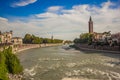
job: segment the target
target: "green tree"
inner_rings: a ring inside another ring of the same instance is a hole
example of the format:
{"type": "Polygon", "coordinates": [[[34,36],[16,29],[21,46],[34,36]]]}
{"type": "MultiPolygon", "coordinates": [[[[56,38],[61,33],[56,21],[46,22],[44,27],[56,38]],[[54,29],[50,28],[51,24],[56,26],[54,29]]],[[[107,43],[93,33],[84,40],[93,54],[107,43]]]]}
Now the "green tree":
{"type": "Polygon", "coordinates": [[[53,43],[62,43],[64,41],[59,39],[55,39],[54,38],[53,43]]]}
{"type": "Polygon", "coordinates": [[[92,42],[93,34],[88,33],[84,33],[80,35],[80,38],[73,39],[75,40],[72,42],[77,43],[83,43],[92,44],[92,42]]]}
{"type": "Polygon", "coordinates": [[[23,40],[24,43],[31,43],[32,41],[32,35],[30,34],[26,34],[23,40]]]}
{"type": "Polygon", "coordinates": [[[108,36],[112,35],[111,34],[111,31],[107,31],[109,32],[105,32],[101,33],[104,34],[108,36]]]}
{"type": "Polygon", "coordinates": [[[34,37],[32,41],[33,44],[40,44],[41,42],[40,38],[38,37],[34,37]]]}
{"type": "Polygon", "coordinates": [[[43,38],[40,38],[40,42],[42,45],[43,41],[43,38]]]}
{"type": "Polygon", "coordinates": [[[28,34],[26,34],[23,40],[24,43],[31,44],[35,44],[48,43],[62,43],[63,41],[64,40],[56,39],[52,39],[52,40],[49,38],[41,38],[34,35],[28,34]]]}
{"type": "Polygon", "coordinates": [[[76,38],[72,41],[75,43],[80,43],[80,39],[78,38],[76,38]]]}

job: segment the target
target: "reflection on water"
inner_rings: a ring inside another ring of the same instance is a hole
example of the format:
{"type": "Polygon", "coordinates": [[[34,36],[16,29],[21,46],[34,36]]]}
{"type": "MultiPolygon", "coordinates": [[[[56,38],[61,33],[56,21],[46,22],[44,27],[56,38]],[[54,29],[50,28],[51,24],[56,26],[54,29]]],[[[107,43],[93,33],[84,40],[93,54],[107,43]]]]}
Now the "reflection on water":
{"type": "Polygon", "coordinates": [[[24,76],[26,80],[120,80],[120,54],[102,53],[90,53],[92,52],[87,53],[68,48],[65,46],[60,46],[56,47],[52,47],[33,49],[21,52],[18,56],[20,58],[21,62],[24,67],[24,76]]]}

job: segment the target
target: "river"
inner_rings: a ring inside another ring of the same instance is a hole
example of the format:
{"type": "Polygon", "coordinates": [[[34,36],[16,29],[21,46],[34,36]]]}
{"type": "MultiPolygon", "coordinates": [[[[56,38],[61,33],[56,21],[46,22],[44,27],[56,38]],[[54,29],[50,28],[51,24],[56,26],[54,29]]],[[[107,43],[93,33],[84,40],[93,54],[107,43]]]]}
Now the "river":
{"type": "Polygon", "coordinates": [[[52,47],[40,48],[32,49],[24,51],[23,51],[18,54],[17,55],[20,60],[20,61],[24,68],[24,76],[25,80],[120,80],[120,54],[105,53],[91,52],[84,52],[76,50],[71,48],[72,49],[67,48],[67,46],[55,46],[57,47],[52,47]]]}

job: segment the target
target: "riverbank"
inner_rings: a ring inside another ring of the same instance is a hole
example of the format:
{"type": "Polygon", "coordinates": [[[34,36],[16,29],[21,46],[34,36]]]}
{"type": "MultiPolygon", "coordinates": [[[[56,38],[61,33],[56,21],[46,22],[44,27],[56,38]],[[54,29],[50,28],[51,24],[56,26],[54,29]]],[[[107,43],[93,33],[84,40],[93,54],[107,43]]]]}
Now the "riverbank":
{"type": "Polygon", "coordinates": [[[98,52],[111,53],[119,53],[120,55],[120,51],[116,50],[118,51],[112,50],[105,50],[104,48],[104,50],[101,48],[94,48],[88,45],[87,46],[82,44],[81,45],[79,44],[74,44],[74,46],[73,47],[78,50],[80,50],[86,52],[98,52]]]}
{"type": "Polygon", "coordinates": [[[12,48],[12,50],[14,54],[22,51],[34,48],[38,48],[47,47],[58,46],[63,44],[61,43],[57,43],[55,44],[29,44],[15,45],[11,44],[9,45],[5,45],[0,47],[0,51],[3,51],[5,47],[6,50],[10,45],[12,48]]]}
{"type": "Polygon", "coordinates": [[[47,47],[57,46],[62,45],[62,43],[58,43],[56,44],[29,44],[17,45],[13,45],[13,52],[16,53],[26,50],[34,48],[38,48],[47,47]]]}

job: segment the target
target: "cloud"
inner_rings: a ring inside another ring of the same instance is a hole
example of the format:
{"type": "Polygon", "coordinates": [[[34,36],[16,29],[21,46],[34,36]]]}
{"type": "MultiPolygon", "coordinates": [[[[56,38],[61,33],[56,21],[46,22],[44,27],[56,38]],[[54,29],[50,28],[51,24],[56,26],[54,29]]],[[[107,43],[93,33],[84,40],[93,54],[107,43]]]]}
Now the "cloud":
{"type": "Polygon", "coordinates": [[[105,2],[101,4],[102,7],[106,9],[110,7],[111,6],[112,6],[116,5],[108,0],[108,2],[105,2]]]}
{"type": "Polygon", "coordinates": [[[46,10],[49,12],[57,12],[63,9],[63,6],[53,6],[51,7],[50,7],[46,10]]]}
{"type": "Polygon", "coordinates": [[[0,21],[8,21],[8,19],[1,17],[0,16],[0,21]]]}
{"type": "Polygon", "coordinates": [[[42,14],[37,14],[36,17],[41,18],[49,18],[54,17],[58,17],[58,15],[54,13],[47,12],[42,14]]]}
{"type": "Polygon", "coordinates": [[[17,2],[15,2],[10,6],[12,7],[16,7],[25,6],[36,2],[38,0],[21,0],[17,2]]]}
{"type": "Polygon", "coordinates": [[[54,35],[54,38],[64,39],[68,39],[72,40],[77,37],[82,33],[88,32],[88,21],[90,16],[92,16],[92,19],[94,23],[94,31],[97,32],[111,31],[113,33],[119,32],[120,28],[120,17],[119,12],[120,14],[120,9],[119,7],[113,8],[112,7],[116,6],[116,4],[109,1],[101,4],[101,6],[91,5],[85,4],[79,5],[75,5],[70,9],[65,9],[61,7],[55,6],[49,7],[46,12],[38,14],[33,15],[23,19],[27,20],[28,21],[20,20],[17,17],[13,22],[9,22],[7,19],[0,17],[0,29],[3,31],[11,30],[11,28],[14,32],[14,35],[17,36],[22,36],[22,37],[26,34],[24,33],[29,33],[34,34],[41,37],[51,37],[51,35],[54,35]],[[56,13],[56,11],[59,11],[59,13],[56,13]],[[60,13],[62,14],[59,14],[60,13]]]}

